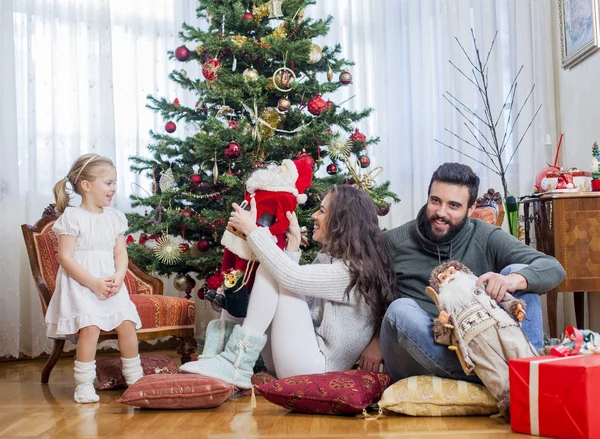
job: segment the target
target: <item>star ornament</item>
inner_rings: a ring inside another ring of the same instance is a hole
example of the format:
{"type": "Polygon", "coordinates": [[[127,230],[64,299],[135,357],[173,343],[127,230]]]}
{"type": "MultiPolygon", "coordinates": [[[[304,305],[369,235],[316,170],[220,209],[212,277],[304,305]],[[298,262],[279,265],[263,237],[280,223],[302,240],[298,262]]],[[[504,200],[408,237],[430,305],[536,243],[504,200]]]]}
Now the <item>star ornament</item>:
{"type": "Polygon", "coordinates": [[[331,157],[335,159],[342,160],[347,159],[350,155],[351,151],[352,143],[348,138],[338,138],[333,140],[331,144],[327,145],[328,152],[331,157]]]}
{"type": "Polygon", "coordinates": [[[154,250],[155,255],[158,260],[162,263],[169,265],[173,265],[180,261],[181,257],[181,251],[180,246],[181,242],[179,242],[171,236],[167,235],[163,235],[163,236],[157,239],[157,244],[154,250]]]}

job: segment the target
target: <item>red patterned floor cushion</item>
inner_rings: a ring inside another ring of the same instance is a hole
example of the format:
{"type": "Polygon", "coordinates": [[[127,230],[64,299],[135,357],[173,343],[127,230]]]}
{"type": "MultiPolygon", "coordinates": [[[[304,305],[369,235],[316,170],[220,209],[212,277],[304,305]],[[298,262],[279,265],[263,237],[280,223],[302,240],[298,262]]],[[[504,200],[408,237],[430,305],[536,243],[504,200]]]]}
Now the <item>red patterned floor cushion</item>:
{"type": "Polygon", "coordinates": [[[392,378],[384,373],[369,372],[360,370],[350,370],[341,372],[330,372],[321,374],[301,375],[273,381],[269,383],[257,386],[256,390],[270,402],[295,412],[321,414],[354,414],[361,413],[363,409],[378,402],[383,392],[392,382],[392,378]]]}
{"type": "Polygon", "coordinates": [[[147,329],[187,325],[194,325],[195,319],[195,303],[191,300],[177,297],[158,295],[134,294],[129,297],[135,305],[140,316],[142,324],[142,332],[147,329]]]}
{"type": "MultiPolygon", "coordinates": [[[[106,390],[124,388],[126,387],[126,382],[122,372],[122,366],[120,357],[113,357],[109,358],[104,358],[97,360],[96,365],[97,384],[96,388],[99,390],[106,390]]],[[[179,368],[175,362],[167,355],[142,355],[141,360],[144,376],[165,373],[170,374],[177,374],[179,368]]]]}
{"type": "Polygon", "coordinates": [[[233,395],[237,389],[233,386],[221,380],[194,374],[163,374],[145,376],[129,387],[117,402],[133,406],[145,408],[172,409],[186,409],[211,408],[219,406],[233,395]]]}

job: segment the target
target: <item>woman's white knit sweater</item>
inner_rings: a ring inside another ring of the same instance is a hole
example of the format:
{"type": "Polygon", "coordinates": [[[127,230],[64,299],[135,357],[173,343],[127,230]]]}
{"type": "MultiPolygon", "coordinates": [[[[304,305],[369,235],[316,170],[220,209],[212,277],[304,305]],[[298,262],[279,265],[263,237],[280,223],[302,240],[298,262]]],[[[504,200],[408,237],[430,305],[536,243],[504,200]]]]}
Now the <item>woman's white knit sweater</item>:
{"type": "Polygon", "coordinates": [[[374,333],[374,325],[370,310],[362,297],[352,288],[348,298],[345,292],[350,280],[350,273],[344,262],[319,253],[312,265],[298,265],[300,253],[284,253],[275,243],[271,234],[267,228],[259,228],[248,235],[247,241],[259,261],[272,275],[280,287],[296,294],[305,296],[309,304],[318,344],[325,359],[326,371],[335,371],[348,370],[359,360],[360,356],[369,343],[374,333]]]}

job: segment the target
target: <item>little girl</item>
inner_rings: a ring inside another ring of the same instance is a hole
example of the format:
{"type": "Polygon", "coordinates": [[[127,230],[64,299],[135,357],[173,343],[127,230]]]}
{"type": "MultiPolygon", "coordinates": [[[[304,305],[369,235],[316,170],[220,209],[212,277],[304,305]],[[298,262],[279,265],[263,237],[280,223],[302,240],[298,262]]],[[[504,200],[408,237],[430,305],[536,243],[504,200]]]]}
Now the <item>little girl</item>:
{"type": "Polygon", "coordinates": [[[96,373],[95,356],[100,330],[117,332],[124,376],[129,386],[143,376],[139,354],[136,332],[141,326],[140,318],[123,282],[128,266],[128,258],[124,233],[128,226],[124,214],[109,206],[116,191],[116,168],[110,159],[96,154],[88,154],[77,158],[67,175],[53,187],[57,208],[62,213],[52,229],[58,236],[58,255],[60,266],[57,276],[56,288],[46,313],[47,333],[48,338],[65,338],[71,335],[78,335],[74,373],[76,384],[74,398],[77,403],[90,403],[99,401],[93,385],[96,373]],[[69,207],[70,196],[67,192],[67,185],[83,198],[80,207],[69,207]]]}

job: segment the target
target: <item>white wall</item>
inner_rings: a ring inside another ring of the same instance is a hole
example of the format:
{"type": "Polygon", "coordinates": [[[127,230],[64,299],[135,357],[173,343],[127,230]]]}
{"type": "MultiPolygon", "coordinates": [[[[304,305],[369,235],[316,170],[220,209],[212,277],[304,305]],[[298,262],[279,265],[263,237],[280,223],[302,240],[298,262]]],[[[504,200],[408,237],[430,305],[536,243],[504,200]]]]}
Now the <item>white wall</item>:
{"type": "MultiPolygon", "coordinates": [[[[558,105],[557,111],[558,117],[558,131],[564,133],[560,161],[561,165],[566,168],[576,167],[589,172],[591,165],[591,152],[592,144],[596,141],[600,142],[600,50],[593,53],[570,69],[561,69],[560,36],[558,14],[558,7],[556,7],[553,21],[555,64],[555,77],[557,81],[558,105]]],[[[595,331],[600,331],[600,292],[589,294],[588,300],[589,306],[589,319],[586,326],[595,331]]]]}

